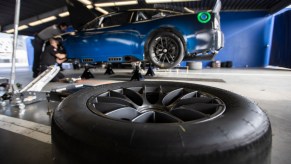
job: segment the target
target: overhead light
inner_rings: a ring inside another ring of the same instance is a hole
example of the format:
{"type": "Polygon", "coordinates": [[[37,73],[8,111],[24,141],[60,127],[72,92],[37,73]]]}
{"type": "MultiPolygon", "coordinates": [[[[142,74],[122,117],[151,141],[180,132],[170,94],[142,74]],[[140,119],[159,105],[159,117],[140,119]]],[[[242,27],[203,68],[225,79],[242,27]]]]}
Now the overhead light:
{"type": "Polygon", "coordinates": [[[88,5],[92,3],[91,1],[87,0],[77,0],[79,1],[86,5],[88,5]]]}
{"type": "Polygon", "coordinates": [[[65,17],[70,15],[69,12],[62,12],[64,13],[60,13],[59,16],[61,17],[65,17]]]}
{"type": "Polygon", "coordinates": [[[26,25],[21,25],[23,26],[19,26],[18,28],[19,32],[21,30],[27,29],[29,27],[26,25]]]}
{"type": "MultiPolygon", "coordinates": [[[[18,27],[18,31],[20,31],[28,28],[28,26],[27,25],[23,25],[18,27]]],[[[6,33],[13,33],[14,31],[14,29],[9,29],[11,30],[7,30],[6,33]]]]}
{"type": "Polygon", "coordinates": [[[169,3],[178,2],[182,2],[197,1],[202,1],[200,0],[144,0],[147,1],[145,2],[149,4],[156,3],[169,3]]]}
{"type": "Polygon", "coordinates": [[[95,3],[95,6],[98,7],[108,7],[117,6],[132,5],[138,4],[137,0],[133,0],[131,1],[126,1],[120,2],[116,1],[118,2],[113,2],[99,3],[95,3]]]}
{"type": "Polygon", "coordinates": [[[190,13],[195,13],[195,11],[186,7],[184,7],[184,10],[190,13]]]}
{"type": "Polygon", "coordinates": [[[14,29],[9,29],[11,30],[7,30],[6,33],[13,33],[14,31],[14,29]]]}
{"type": "Polygon", "coordinates": [[[58,19],[54,16],[50,16],[52,17],[48,17],[34,22],[29,23],[29,26],[37,26],[37,25],[45,23],[53,20],[58,19]]]}
{"type": "Polygon", "coordinates": [[[115,5],[117,6],[130,5],[134,5],[139,3],[136,1],[125,1],[123,2],[115,2],[115,5]]]}
{"type": "Polygon", "coordinates": [[[96,7],[95,9],[100,12],[104,14],[108,14],[109,12],[99,7],[96,7]]]}
{"type": "Polygon", "coordinates": [[[112,2],[113,3],[96,3],[95,6],[98,7],[107,7],[114,6],[116,5],[112,2]]]}
{"type": "Polygon", "coordinates": [[[88,5],[86,6],[88,9],[92,9],[93,7],[93,5],[88,5]]]}

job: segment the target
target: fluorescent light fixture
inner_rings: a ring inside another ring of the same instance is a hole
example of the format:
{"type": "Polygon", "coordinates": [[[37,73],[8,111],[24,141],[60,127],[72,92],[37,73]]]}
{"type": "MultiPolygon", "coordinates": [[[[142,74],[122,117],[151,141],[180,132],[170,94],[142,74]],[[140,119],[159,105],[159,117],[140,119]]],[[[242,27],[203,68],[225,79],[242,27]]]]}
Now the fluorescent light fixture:
{"type": "Polygon", "coordinates": [[[86,5],[90,5],[92,2],[88,0],[77,0],[79,1],[86,5]]]}
{"type": "Polygon", "coordinates": [[[184,10],[190,13],[195,13],[195,11],[186,7],[184,7],[184,10]]]}
{"type": "Polygon", "coordinates": [[[62,12],[64,13],[60,13],[59,16],[61,17],[65,17],[70,15],[69,12],[62,12]]]}
{"type": "Polygon", "coordinates": [[[123,2],[115,2],[115,5],[117,6],[130,5],[134,5],[139,3],[136,1],[125,1],[123,2]]]}
{"type": "Polygon", "coordinates": [[[96,7],[95,9],[100,12],[104,14],[108,14],[109,12],[99,7],[96,7]]]}
{"type": "Polygon", "coordinates": [[[200,0],[144,0],[147,1],[145,2],[149,4],[158,3],[168,3],[179,2],[183,2],[198,1],[202,1],[200,0]]]}
{"type": "Polygon", "coordinates": [[[7,30],[6,33],[13,33],[14,31],[14,29],[9,29],[11,30],[7,30]]]}
{"type": "Polygon", "coordinates": [[[93,7],[93,5],[88,5],[86,6],[88,9],[92,9],[93,7]]]}
{"type": "MultiPolygon", "coordinates": [[[[21,25],[23,26],[19,26],[18,29],[20,31],[28,28],[28,26],[26,25],[21,25]]],[[[14,29],[9,29],[11,30],[7,30],[6,33],[13,33],[14,31],[14,29]]]]}
{"type": "Polygon", "coordinates": [[[116,5],[112,2],[113,3],[96,3],[95,6],[98,7],[107,7],[114,6],[116,5]]]}
{"type": "Polygon", "coordinates": [[[45,23],[53,20],[58,19],[54,16],[50,16],[52,17],[48,17],[34,22],[29,23],[29,26],[37,26],[37,25],[45,23]]]}
{"type": "Polygon", "coordinates": [[[120,1],[113,2],[99,3],[95,3],[95,6],[98,7],[108,7],[117,6],[132,5],[138,4],[137,0],[134,0],[130,1],[124,1],[120,2],[120,1]]]}
{"type": "Polygon", "coordinates": [[[19,32],[21,30],[27,29],[29,27],[26,25],[21,25],[23,26],[19,26],[18,28],[19,32]]]}

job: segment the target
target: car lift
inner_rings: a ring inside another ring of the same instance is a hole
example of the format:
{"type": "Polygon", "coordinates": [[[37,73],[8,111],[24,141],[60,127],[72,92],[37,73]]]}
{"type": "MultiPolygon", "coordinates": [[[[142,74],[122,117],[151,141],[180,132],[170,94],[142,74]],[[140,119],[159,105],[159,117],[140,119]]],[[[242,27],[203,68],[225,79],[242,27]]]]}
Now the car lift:
{"type": "Polygon", "coordinates": [[[26,105],[45,100],[47,100],[47,92],[41,92],[42,88],[54,78],[60,70],[60,67],[56,66],[51,66],[37,77],[30,83],[20,91],[19,90],[15,84],[16,70],[16,65],[15,67],[16,59],[16,53],[18,37],[18,30],[20,10],[21,2],[20,0],[16,0],[15,10],[14,25],[13,47],[12,56],[12,62],[11,71],[10,84],[8,79],[4,78],[0,78],[0,103],[2,107],[3,107],[7,105],[18,107],[20,109],[24,109],[26,105]]]}
{"type": "Polygon", "coordinates": [[[60,67],[56,66],[50,66],[50,67],[31,82],[21,90],[15,89],[14,92],[8,91],[7,91],[1,95],[0,101],[2,106],[5,106],[10,103],[12,107],[13,106],[17,106],[21,109],[23,109],[26,105],[45,100],[47,99],[47,93],[41,91],[43,87],[53,79],[57,74],[60,70],[60,67]]]}
{"type": "MultiPolygon", "coordinates": [[[[72,84],[62,88],[52,89],[51,91],[47,92],[41,91],[43,87],[51,81],[57,74],[60,70],[61,69],[57,66],[51,66],[31,82],[20,91],[18,91],[14,93],[7,91],[9,87],[8,86],[8,79],[2,78],[0,78],[0,105],[3,107],[7,106],[12,107],[17,107],[20,109],[24,109],[26,105],[28,105],[39,102],[43,101],[54,102],[61,102],[64,98],[77,91],[83,88],[89,87],[91,86],[85,86],[82,84],[77,84],[79,85],[72,84]]],[[[47,114],[50,115],[52,111],[51,110],[48,103],[48,107],[48,111],[47,114]]]]}

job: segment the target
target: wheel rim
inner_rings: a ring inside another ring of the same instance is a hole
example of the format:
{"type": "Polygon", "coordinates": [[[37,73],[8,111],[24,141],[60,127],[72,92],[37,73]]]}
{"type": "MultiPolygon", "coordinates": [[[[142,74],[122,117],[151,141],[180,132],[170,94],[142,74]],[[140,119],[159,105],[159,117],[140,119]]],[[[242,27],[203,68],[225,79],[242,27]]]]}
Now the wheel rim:
{"type": "Polygon", "coordinates": [[[178,57],[180,53],[179,44],[176,40],[170,37],[166,36],[160,36],[155,39],[152,50],[153,61],[159,65],[172,65],[176,62],[178,57]]]}
{"type": "Polygon", "coordinates": [[[151,86],[144,85],[139,87],[120,88],[101,93],[90,97],[87,103],[89,110],[98,115],[108,119],[119,120],[117,121],[136,123],[181,123],[185,122],[198,123],[209,121],[217,118],[223,114],[226,108],[224,102],[218,98],[208,93],[186,88],[179,88],[165,85],[151,86]]]}

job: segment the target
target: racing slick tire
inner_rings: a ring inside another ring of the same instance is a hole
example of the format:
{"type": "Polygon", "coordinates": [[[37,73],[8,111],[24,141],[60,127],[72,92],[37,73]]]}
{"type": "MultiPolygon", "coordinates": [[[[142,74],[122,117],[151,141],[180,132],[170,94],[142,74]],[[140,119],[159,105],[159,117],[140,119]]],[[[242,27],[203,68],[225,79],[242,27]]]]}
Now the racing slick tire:
{"type": "Polygon", "coordinates": [[[53,154],[55,163],[93,163],[110,164],[116,163],[139,164],[191,164],[195,163],[204,164],[214,163],[219,164],[258,164],[266,164],[270,162],[271,134],[271,127],[267,115],[253,102],[237,94],[224,90],[207,86],[187,83],[142,81],[138,82],[117,83],[97,86],[79,91],[71,95],[61,102],[53,114],[52,123],[53,154]]]}

